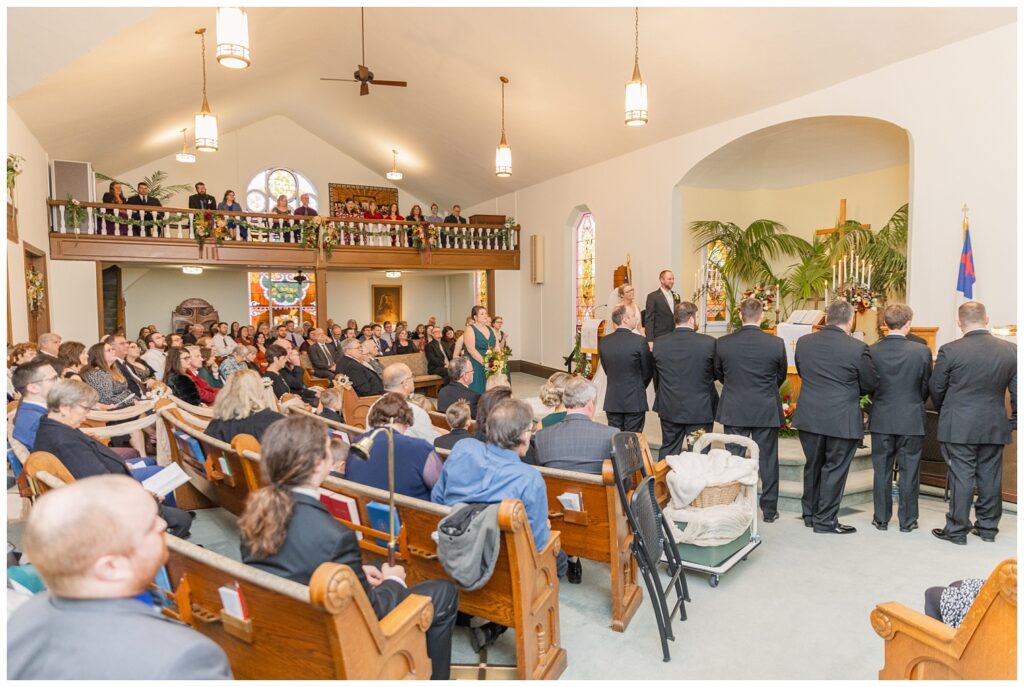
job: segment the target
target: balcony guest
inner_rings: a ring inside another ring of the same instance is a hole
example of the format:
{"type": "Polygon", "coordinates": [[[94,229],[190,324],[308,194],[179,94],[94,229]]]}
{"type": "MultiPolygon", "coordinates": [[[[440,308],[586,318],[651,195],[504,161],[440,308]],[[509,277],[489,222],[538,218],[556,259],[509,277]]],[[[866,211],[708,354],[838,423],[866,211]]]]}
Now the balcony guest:
{"type": "MultiPolygon", "coordinates": [[[[271,222],[273,226],[281,229],[282,240],[285,242],[297,242],[292,227],[292,222],[283,219],[271,222]]],[[[294,214],[288,204],[288,199],[286,195],[282,194],[278,196],[276,204],[271,210],[271,214],[286,215],[294,214]]]]}
{"type": "Polygon", "coordinates": [[[300,195],[300,207],[296,208],[293,214],[300,216],[314,216],[318,215],[317,211],[309,205],[310,201],[310,197],[308,193],[304,193],[300,195]]]}
{"type": "MultiPolygon", "coordinates": [[[[111,181],[108,192],[104,193],[101,201],[105,204],[118,204],[123,205],[127,203],[122,188],[122,184],[111,181]]],[[[128,235],[128,225],[124,224],[116,224],[111,221],[106,221],[106,233],[112,235],[116,234],[123,235],[128,235]]],[[[128,213],[124,210],[115,210],[108,213],[120,217],[128,218],[128,213]]]]}
{"type": "Polygon", "coordinates": [[[189,196],[188,206],[190,209],[209,210],[215,210],[217,206],[217,202],[213,196],[207,193],[205,182],[197,182],[195,185],[196,193],[189,196]]]}
{"type": "MultiPolygon", "coordinates": [[[[222,202],[217,204],[217,210],[223,212],[241,212],[242,208],[235,200],[235,192],[232,190],[227,190],[224,194],[222,202]]],[[[238,240],[238,239],[245,240],[247,237],[247,229],[229,221],[227,227],[233,239],[238,240]]]]}
{"type": "MultiPolygon", "coordinates": [[[[453,205],[451,214],[444,219],[444,222],[450,224],[464,224],[468,223],[466,218],[461,216],[461,206],[457,204],[453,205]]],[[[449,236],[441,236],[441,246],[445,248],[449,247],[449,236]]]]}
{"type": "Polygon", "coordinates": [[[376,202],[374,201],[370,201],[367,211],[364,214],[364,218],[369,219],[383,219],[383,215],[380,211],[376,202]]]}
{"type": "MultiPolygon", "coordinates": [[[[161,207],[162,205],[158,199],[150,195],[150,188],[144,180],[137,185],[138,193],[127,199],[126,204],[131,205],[138,205],[156,207],[161,207]]],[[[135,212],[135,219],[141,219],[145,222],[152,222],[155,216],[159,218],[163,216],[162,213],[140,212],[135,212]]],[[[144,236],[146,227],[141,226],[132,228],[132,235],[137,236],[144,236]]],[[[159,235],[159,228],[154,232],[149,232],[159,235]]]]}
{"type": "Polygon", "coordinates": [[[426,222],[432,224],[436,224],[443,223],[444,221],[443,217],[439,215],[439,208],[436,203],[432,203],[430,207],[431,214],[425,218],[426,222]]]}
{"type": "Polygon", "coordinates": [[[417,204],[411,208],[410,213],[405,219],[408,221],[413,221],[419,223],[424,223],[425,219],[422,213],[421,205],[417,204]]]}

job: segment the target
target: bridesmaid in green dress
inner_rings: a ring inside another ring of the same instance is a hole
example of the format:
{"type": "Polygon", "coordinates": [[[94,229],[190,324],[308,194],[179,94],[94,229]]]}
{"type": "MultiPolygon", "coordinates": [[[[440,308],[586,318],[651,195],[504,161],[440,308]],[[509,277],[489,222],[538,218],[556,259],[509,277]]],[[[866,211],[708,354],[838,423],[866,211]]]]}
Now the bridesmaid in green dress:
{"type": "Polygon", "coordinates": [[[484,354],[496,345],[496,336],[490,326],[490,319],[486,307],[478,304],[472,307],[471,315],[472,321],[463,336],[463,349],[470,358],[474,373],[470,388],[482,394],[486,388],[486,376],[484,368],[484,354]]]}

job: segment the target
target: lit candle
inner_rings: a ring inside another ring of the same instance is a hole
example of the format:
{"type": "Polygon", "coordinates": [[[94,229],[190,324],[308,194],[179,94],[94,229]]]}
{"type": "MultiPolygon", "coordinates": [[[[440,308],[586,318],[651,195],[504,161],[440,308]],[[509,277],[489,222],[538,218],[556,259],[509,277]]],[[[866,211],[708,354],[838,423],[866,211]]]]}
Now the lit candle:
{"type": "Polygon", "coordinates": [[[836,273],[836,266],[834,263],[832,266],[832,288],[835,289],[837,276],[836,273]]]}
{"type": "Polygon", "coordinates": [[[870,289],[870,287],[872,274],[873,272],[873,265],[870,261],[868,264],[867,284],[870,289]]]}

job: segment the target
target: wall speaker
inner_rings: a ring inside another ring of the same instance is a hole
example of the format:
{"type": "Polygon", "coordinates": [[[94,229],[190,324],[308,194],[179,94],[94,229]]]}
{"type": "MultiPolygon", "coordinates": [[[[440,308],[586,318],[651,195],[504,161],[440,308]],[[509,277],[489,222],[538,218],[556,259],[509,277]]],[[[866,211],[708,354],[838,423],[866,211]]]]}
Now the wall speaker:
{"type": "MultiPolygon", "coordinates": [[[[86,162],[59,160],[50,160],[50,197],[55,200],[66,200],[69,196],[80,201],[95,202],[95,177],[90,163],[86,162]]],[[[56,227],[60,225],[59,211],[55,206],[51,211],[51,223],[56,227]]],[[[130,194],[126,192],[126,197],[130,194]]]]}
{"type": "Polygon", "coordinates": [[[530,275],[532,284],[544,284],[544,240],[542,235],[534,234],[530,236],[530,275]]]}

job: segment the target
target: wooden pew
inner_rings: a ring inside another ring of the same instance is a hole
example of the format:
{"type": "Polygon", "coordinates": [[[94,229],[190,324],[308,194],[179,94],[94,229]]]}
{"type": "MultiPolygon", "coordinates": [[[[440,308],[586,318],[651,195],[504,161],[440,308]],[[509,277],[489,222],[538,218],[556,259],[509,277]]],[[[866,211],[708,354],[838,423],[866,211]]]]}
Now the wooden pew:
{"type": "Polygon", "coordinates": [[[425,635],[434,615],[429,598],[412,594],[380,621],[350,567],[326,562],[316,570],[308,587],[257,569],[173,537],[168,537],[168,575],[174,587],[175,608],[164,609],[165,614],[183,621],[218,644],[227,654],[235,679],[287,680],[304,679],[354,679],[361,680],[430,679],[431,663],[427,655],[425,635]],[[217,588],[238,585],[249,617],[242,621],[224,613],[217,588]]]}
{"type": "MultiPolygon", "coordinates": [[[[437,411],[428,411],[432,425],[439,428],[448,431],[452,431],[446,416],[445,413],[437,411]]],[[[475,433],[476,423],[472,418],[467,426],[467,431],[471,434],[475,433]]]]}
{"type": "Polygon", "coordinates": [[[381,396],[358,396],[350,385],[346,385],[343,389],[343,414],[348,424],[358,427],[365,427],[368,413],[371,406],[381,396]]]}
{"type": "Polygon", "coordinates": [[[642,601],[643,595],[638,582],[636,561],[630,551],[632,537],[615,484],[612,463],[610,459],[604,461],[602,476],[537,466],[544,479],[549,503],[549,517],[552,529],[560,533],[562,549],[569,555],[609,564],[611,572],[611,591],[612,629],[623,633],[642,601]],[[582,505],[581,512],[565,510],[556,497],[567,492],[578,494],[582,505]]]}
{"type": "Polygon", "coordinates": [[[24,473],[34,496],[40,496],[54,487],[51,480],[40,479],[43,474],[67,484],[76,480],[59,459],[52,453],[40,451],[30,453],[24,465],[24,473]]]}
{"type": "MultiPolygon", "coordinates": [[[[556,557],[560,547],[559,533],[553,530],[549,543],[542,552],[537,553],[523,504],[519,500],[507,499],[501,503],[498,519],[502,535],[501,550],[492,579],[482,588],[472,592],[460,591],[460,611],[515,628],[516,652],[516,674],[519,679],[557,679],[566,667],[566,653],[560,642],[558,595],[559,581],[556,572],[556,557]]],[[[397,495],[396,506],[401,524],[399,547],[410,586],[428,579],[449,579],[437,557],[437,545],[431,537],[441,519],[451,512],[449,507],[397,495]]],[[[361,519],[365,524],[365,505],[370,502],[388,503],[388,492],[330,476],[321,487],[354,499],[359,505],[361,519]]],[[[363,549],[379,554],[384,550],[373,541],[377,538],[386,539],[387,533],[365,528],[361,543],[363,549]]]]}
{"type": "Polygon", "coordinates": [[[870,615],[872,627],[885,641],[883,669],[879,671],[879,679],[896,679],[1016,680],[1017,658],[1017,559],[1008,559],[999,564],[984,584],[959,628],[955,629],[896,602],[879,603],[870,615]]]}

